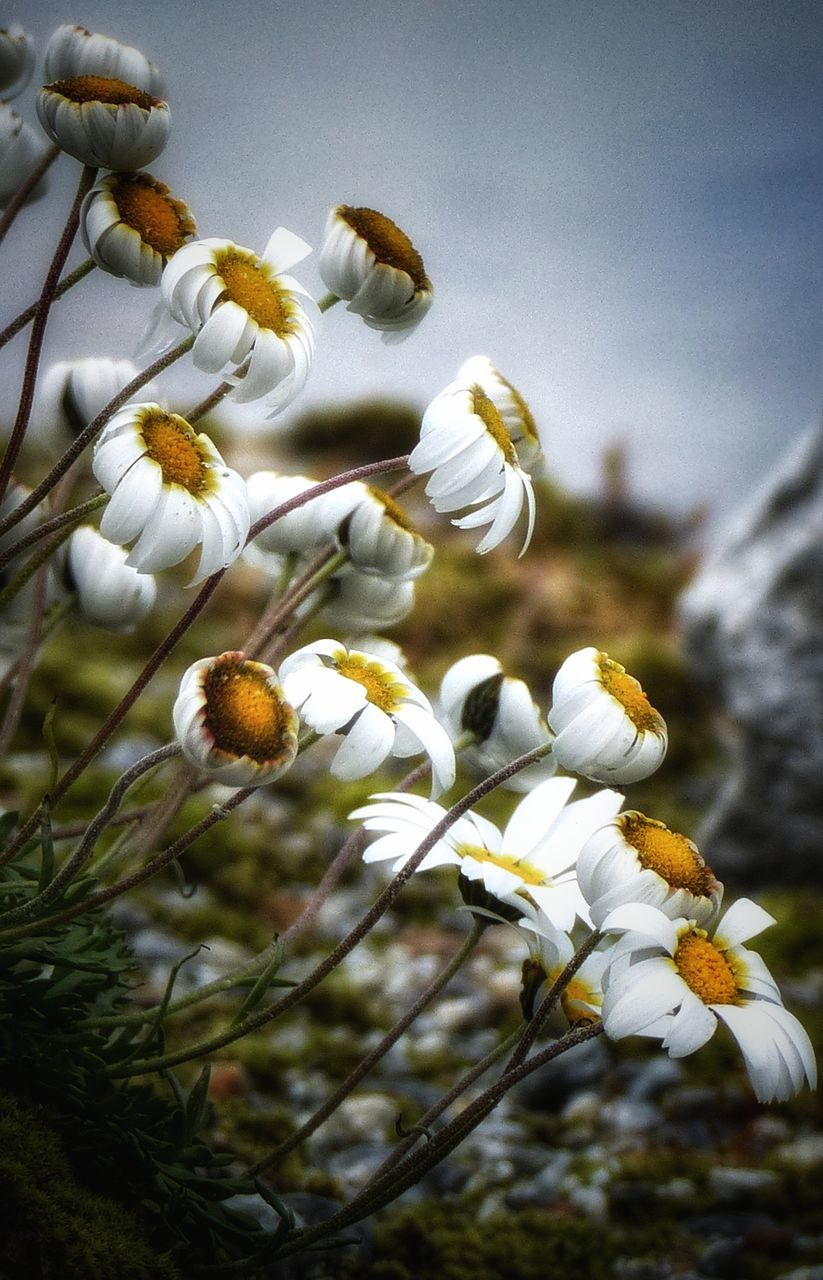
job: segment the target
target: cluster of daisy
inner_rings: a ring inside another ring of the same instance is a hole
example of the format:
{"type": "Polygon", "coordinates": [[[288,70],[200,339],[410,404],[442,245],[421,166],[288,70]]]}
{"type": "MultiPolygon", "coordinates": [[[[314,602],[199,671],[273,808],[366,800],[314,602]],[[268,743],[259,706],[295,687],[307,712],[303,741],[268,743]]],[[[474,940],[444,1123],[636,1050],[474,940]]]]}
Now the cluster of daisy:
{"type": "MultiPolygon", "coordinates": [[[[418,687],[400,650],[378,634],[406,617],[435,551],[391,492],[372,486],[370,468],[327,481],[267,468],[246,476],[228,465],[210,437],[196,428],[200,412],[176,413],[132,361],[97,357],[53,365],[38,389],[32,443],[43,452],[90,443],[100,525],[77,526],[54,557],[54,583],[93,625],[114,630],[134,629],[156,606],[159,574],[193,557],[189,586],[213,579],[240,560],[265,574],[272,604],[248,643],[192,662],[183,676],[170,714],[177,745],[203,781],[241,789],[268,785],[315,743],[332,776],[345,781],[370,777],[388,760],[421,756],[432,777],[430,799],[400,791],[378,793],[351,815],[378,836],[363,857],[403,869],[428,836],[432,844],[417,869],[454,865],[466,905],[484,919],[517,928],[525,944],[522,1008],[534,1018],[585,938],[585,957],[558,993],[553,1026],[601,1020],[607,1036],[652,1035],[677,1057],[701,1047],[722,1021],[739,1041],[758,1098],[783,1098],[815,1077],[810,1043],[759,958],[742,946],[771,920],[746,899],[720,917],[723,889],[690,839],[624,805],[616,788],[651,776],[667,754],[667,727],[636,679],[606,653],[584,647],[561,664],[546,708],[490,654],[471,654],[451,666],[434,705],[418,687]],[[503,831],[473,809],[454,820],[436,800],[454,786],[458,751],[468,771],[483,779],[499,771],[521,797],[503,831]],[[317,617],[338,633],[292,649],[303,625],[317,617]],[[573,775],[600,786],[580,799],[573,775]]],[[[143,167],[162,154],[171,118],[160,72],[140,51],[80,27],[64,26],[48,42],[36,112],[50,143],[85,166],[78,227],[92,267],[160,295],[143,343],[143,355],[190,352],[194,367],[221,380],[213,395],[259,405],[267,419],[284,410],[307,384],[322,314],[338,301],[391,342],[413,333],[432,305],[433,289],[418,249],[392,219],[368,207],[340,204],[328,214],[318,271],[329,294],[317,301],[291,273],[312,250],[302,238],[278,226],[261,255],[224,237],[200,238],[187,204],[143,167]]],[[[409,459],[391,460],[425,482],[425,496],[461,530],[480,530],[477,553],[491,552],[521,524],[520,555],[529,546],[535,522],[534,472],[542,458],[538,427],[522,395],[485,356],[473,356],[427,407],[409,459]]],[[[46,150],[29,126],[0,114],[1,198],[5,204],[35,198],[46,150]]],[[[0,569],[11,574],[45,514],[16,484],[0,506],[0,569]]],[[[32,43],[20,28],[0,30],[0,94],[19,92],[34,71],[32,43]]],[[[25,567],[8,588],[17,610],[31,598],[25,567]]]]}

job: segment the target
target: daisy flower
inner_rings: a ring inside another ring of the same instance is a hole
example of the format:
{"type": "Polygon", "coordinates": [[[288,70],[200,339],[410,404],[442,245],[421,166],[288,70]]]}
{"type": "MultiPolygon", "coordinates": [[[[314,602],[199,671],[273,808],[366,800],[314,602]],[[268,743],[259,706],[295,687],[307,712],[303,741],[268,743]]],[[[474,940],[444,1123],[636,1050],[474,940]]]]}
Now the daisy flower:
{"type": "Polygon", "coordinates": [[[304,304],[312,298],[295,279],[284,273],[312,251],[305,242],[282,227],[275,230],[261,256],[228,240],[212,238],[193,242],[179,250],[165,270],[161,283],[163,299],[174,319],[197,335],[192,351],[193,363],[204,372],[219,374],[236,384],[231,396],[240,403],[265,398],[272,416],[284,408],[303,388],[309,371],[314,349],[313,328],[304,304]]]}
{"type": "MultiPolygon", "coordinates": [[[[513,909],[518,917],[535,918],[541,910],[554,928],[569,931],[577,916],[586,919],[586,907],[577,884],[575,866],[579,851],[589,834],[619,809],[623,797],[616,793],[604,790],[587,799],[567,804],[576,784],[572,778],[550,778],[533,789],[518,805],[503,832],[487,819],[471,812],[457,819],[422,861],[418,870],[444,865],[456,865],[465,879],[477,882],[505,908],[513,909]]],[[[394,872],[401,868],[432,829],[446,816],[442,806],[413,795],[386,793],[375,796],[367,805],[353,812],[349,817],[362,820],[366,830],[386,832],[363,853],[365,862],[394,859],[394,872]]]]}
{"type": "Polygon", "coordinates": [[[465,361],[458,371],[458,380],[478,385],[492,401],[504,424],[517,453],[521,467],[530,472],[543,456],[538,430],[529,406],[519,391],[505,378],[487,356],[474,356],[465,361]]]}
{"type": "Polygon", "coordinates": [[[555,735],[553,750],[558,766],[596,781],[623,784],[638,781],[652,774],[662,762],[667,750],[667,730],[664,720],[652,706],[638,681],[608,655],[590,647],[576,652],[565,660],[555,677],[548,722],[555,735]]]}
{"type": "Polygon", "coordinates": [[[303,720],[319,734],[341,733],[344,739],[331,763],[331,774],[345,780],[359,779],[375,771],[389,755],[405,757],[424,752],[431,758],[433,795],[451,788],[455,775],[454,753],[448,735],[435,718],[429,702],[398,666],[361,650],[349,649],[334,640],[324,639],[304,647],[288,657],[281,666],[279,674],[287,699],[300,710],[303,720]]]}
{"type": "Polygon", "coordinates": [[[83,241],[94,262],[106,272],[140,286],[157,286],[169,259],[196,234],[196,225],[186,204],[173,196],[168,187],[146,172],[113,173],[99,180],[86,195],[80,212],[80,229],[83,241]]]}
{"type": "MultiPolygon", "coordinates": [[[[505,675],[500,662],[491,655],[475,654],[459,660],[445,674],[440,687],[439,704],[442,720],[454,742],[468,731],[478,740],[465,748],[461,756],[475,773],[488,776],[520,756],[551,741],[551,736],[546,723],[524,682],[505,675]]],[[[551,754],[511,777],[504,785],[516,791],[529,791],[536,783],[554,775],[556,764],[551,754]]]]}
{"type": "Polygon", "coordinates": [[[618,815],[591,836],[581,851],[577,869],[580,888],[589,905],[592,921],[598,928],[609,912],[622,903],[650,903],[670,917],[685,917],[705,926],[718,914],[723,894],[723,888],[693,842],[682,834],[672,831],[664,824],[635,811],[628,811],[618,815]]]}
{"type": "Polygon", "coordinates": [[[12,23],[9,27],[0,29],[0,97],[7,102],[23,90],[30,80],[34,65],[34,49],[32,37],[24,31],[20,23],[12,23]]]}
{"type": "Polygon", "coordinates": [[[230,564],[242,551],[249,528],[249,512],[244,480],[227,466],[208,436],[196,433],[185,420],[153,403],[126,406],[115,415],[96,442],[92,469],[101,486],[113,496],[101,516],[101,534],[114,543],[125,544],[137,539],[125,563],[143,572],[156,572],[182,561],[197,546],[201,547],[200,558],[191,586],[230,564]]]}
{"type": "Polygon", "coordinates": [[[41,89],[36,100],[37,114],[47,135],[64,151],[85,165],[113,170],[136,170],[151,162],[161,153],[167,143],[170,127],[170,114],[167,102],[137,86],[117,78],[95,74],[84,74],[54,81],[41,89]]]}
{"type": "Polygon", "coordinates": [[[319,261],[319,272],[326,287],[338,298],[348,301],[348,310],[361,316],[367,326],[384,331],[384,339],[402,340],[423,319],[433,300],[433,290],[421,257],[409,238],[390,218],[369,208],[339,205],[329,213],[319,261]]]}
{"type": "MultiPolygon", "coordinates": [[[[553,928],[540,915],[536,920],[526,919],[519,922],[530,956],[523,962],[521,974],[521,1006],[527,1022],[533,1017],[573,957],[576,949],[568,933],[553,928]]],[[[603,974],[607,958],[605,952],[593,951],[582,963],[563,991],[545,1027],[549,1034],[562,1035],[571,1027],[594,1021],[600,1017],[603,999],[603,974]]]]}
{"type": "Polygon", "coordinates": [[[535,515],[535,502],[531,479],[522,466],[516,448],[503,417],[491,397],[478,382],[469,378],[459,378],[444,389],[430,404],[424,414],[419,442],[409,457],[409,469],[419,475],[431,473],[425,489],[436,511],[445,512],[474,507],[467,515],[451,519],[458,528],[490,527],[476,549],[483,555],[503,541],[516,524],[525,503],[528,512],[527,529],[520,555],[524,553],[531,539],[535,515]]]}
{"type": "Polygon", "coordinates": [[[158,97],[164,96],[164,85],[157,67],[135,48],[124,44],[111,37],[89,31],[81,26],[65,24],[57,28],[48,41],[44,56],[44,77],[49,82],[83,76],[96,76],[112,78],[124,81],[158,97]]]}
{"type": "MultiPolygon", "coordinates": [[[[61,451],[77,437],[98,415],[141,371],[131,360],[106,357],[87,357],[78,359],[58,361],[51,365],[38,387],[32,424],[32,436],[61,451]]],[[[148,383],[140,391],[151,399],[156,393],[155,383],[148,383]]]]}
{"type": "MultiPolygon", "coordinates": [[[[43,138],[9,106],[0,101],[0,207],[5,207],[15,195],[43,157],[46,150],[46,144],[43,138]]],[[[48,175],[44,175],[27,198],[27,203],[36,200],[45,193],[48,183],[48,175]]]]}
{"type": "Polygon", "coordinates": [[[372,629],[381,630],[397,624],[413,611],[415,600],[415,580],[401,581],[382,578],[357,570],[349,564],[341,566],[330,579],[334,592],[322,608],[323,618],[331,625],[350,634],[372,629]]]}
{"type": "Polygon", "coordinates": [[[362,485],[360,500],[341,525],[337,535],[341,545],[347,549],[352,565],[360,572],[400,581],[407,581],[418,577],[428,569],[435,551],[416,529],[404,511],[390,495],[366,485],[362,485]]]}
{"type": "Polygon", "coordinates": [[[78,608],[85,618],[94,624],[113,631],[131,631],[153,608],[156,598],[156,582],[150,574],[141,573],[127,564],[127,553],[123,548],[108,541],[92,526],[83,526],[72,532],[68,545],[66,565],[66,578],[71,589],[76,592],[78,608]]]}
{"type": "MultiPolygon", "coordinates": [[[[315,497],[272,523],[255,537],[253,545],[263,552],[283,555],[312,553],[329,543],[340,523],[362,498],[364,487],[356,481],[315,497]]],[[[252,524],[288,500],[316,486],[319,481],[303,475],[290,475],[264,469],[249,476],[246,481],[252,524]]]]}
{"type": "Polygon", "coordinates": [[[230,651],[215,657],[201,659],[191,665],[183,675],[172,713],[176,736],[186,759],[196,767],[209,773],[213,781],[235,787],[259,786],[268,783],[288,769],[297,755],[299,722],[296,712],[286,699],[273,669],[265,664],[245,659],[242,652],[230,651]]]}
{"type": "Polygon", "coordinates": [[[743,898],[732,905],[721,920],[707,932],[686,918],[671,919],[651,905],[629,903],[615,909],[603,923],[603,931],[623,932],[610,954],[604,980],[605,991],[602,1014],[605,1033],[613,1040],[636,1034],[659,1039],[671,1057],[682,1057],[696,1051],[712,1037],[720,1021],[728,1027],[740,1047],[758,1101],[785,1100],[807,1083],[813,1088],[816,1083],[816,1063],[809,1037],[798,1020],[783,1006],[777,986],[760,956],[742,945],[775,921],[773,917],[751,901],[743,898]]]}

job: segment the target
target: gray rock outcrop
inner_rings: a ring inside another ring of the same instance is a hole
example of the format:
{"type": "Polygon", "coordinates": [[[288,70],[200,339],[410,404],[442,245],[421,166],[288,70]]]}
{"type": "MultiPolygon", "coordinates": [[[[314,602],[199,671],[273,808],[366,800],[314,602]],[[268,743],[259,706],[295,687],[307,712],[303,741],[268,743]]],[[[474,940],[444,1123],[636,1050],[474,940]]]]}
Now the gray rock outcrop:
{"type": "Polygon", "coordinates": [[[721,728],[729,756],[722,783],[698,839],[705,856],[717,872],[735,875],[742,883],[817,882],[823,862],[823,428],[804,433],[767,481],[740,510],[715,553],[710,556],[680,600],[685,649],[697,673],[716,693],[721,728]]]}

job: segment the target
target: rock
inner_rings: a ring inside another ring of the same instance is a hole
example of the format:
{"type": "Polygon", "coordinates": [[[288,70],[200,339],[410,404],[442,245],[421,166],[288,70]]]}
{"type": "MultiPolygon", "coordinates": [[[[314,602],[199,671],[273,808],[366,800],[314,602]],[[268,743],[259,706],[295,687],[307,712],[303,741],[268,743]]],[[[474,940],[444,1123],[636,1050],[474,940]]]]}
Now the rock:
{"type": "Polygon", "coordinates": [[[810,1169],[823,1163],[823,1133],[810,1133],[784,1143],[774,1151],[774,1155],[781,1162],[800,1169],[810,1169]]]}
{"type": "Polygon", "coordinates": [[[823,429],[804,434],[775,472],[740,512],[716,552],[706,562],[680,601],[686,650],[698,675],[713,689],[728,718],[729,771],[696,838],[717,873],[745,873],[746,884],[815,881],[823,839],[823,647],[820,642],[823,607],[823,429]]]}
{"type": "Polygon", "coordinates": [[[773,1188],[779,1183],[779,1175],[772,1170],[716,1166],[709,1171],[709,1185],[718,1202],[723,1203],[731,1203],[735,1201],[749,1202],[751,1196],[773,1188]]]}

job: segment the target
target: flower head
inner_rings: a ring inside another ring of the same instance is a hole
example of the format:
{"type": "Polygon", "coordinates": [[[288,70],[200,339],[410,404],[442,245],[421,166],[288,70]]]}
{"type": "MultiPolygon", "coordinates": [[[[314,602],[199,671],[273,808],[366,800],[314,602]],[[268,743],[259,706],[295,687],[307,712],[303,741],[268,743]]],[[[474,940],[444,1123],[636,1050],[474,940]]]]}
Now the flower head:
{"type": "Polygon", "coordinates": [[[525,501],[528,513],[527,531],[520,555],[524,553],[531,539],[536,514],[532,481],[522,466],[514,442],[504,419],[492,398],[476,380],[461,377],[447,386],[429,405],[423,417],[420,440],[409,457],[409,469],[418,474],[432,473],[424,490],[438,513],[473,508],[469,513],[451,521],[458,528],[474,528],[487,524],[491,526],[476,549],[481,555],[501,543],[517,523],[525,501]]]}
{"type": "MultiPolygon", "coordinates": [[[[459,660],[446,673],[441,684],[439,702],[444,723],[454,741],[467,732],[473,734],[477,740],[463,750],[463,758],[474,772],[488,776],[520,756],[551,741],[551,736],[545,721],[524,682],[505,675],[501,663],[491,655],[475,654],[459,660]]],[[[553,775],[556,765],[550,753],[543,759],[512,776],[505,785],[516,791],[528,791],[537,783],[553,775]]]]}
{"type": "Polygon", "coordinates": [[[331,625],[351,635],[369,629],[381,630],[396,625],[411,613],[415,602],[415,580],[399,581],[377,577],[360,571],[349,565],[344,565],[336,571],[331,580],[334,592],[323,607],[323,617],[331,625]]]}
{"type": "MultiPolygon", "coordinates": [[[[571,930],[576,916],[586,919],[586,907],[577,884],[575,866],[579,851],[589,834],[618,810],[623,797],[611,791],[602,791],[587,799],[567,803],[576,783],[571,779],[550,778],[533,789],[518,805],[502,834],[492,822],[471,812],[456,820],[421,862],[419,870],[446,864],[458,866],[463,877],[478,882],[516,918],[527,916],[533,919],[542,911],[555,929],[571,930]]],[[[363,821],[366,829],[386,832],[363,854],[366,862],[394,859],[394,870],[398,870],[414,852],[419,843],[446,815],[441,806],[412,795],[388,793],[372,797],[369,803],[349,816],[363,821]]]]}
{"type": "Polygon", "coordinates": [[[284,661],[279,672],[287,698],[300,710],[302,718],[319,734],[340,733],[344,739],[331,764],[332,775],[347,780],[363,777],[377,769],[388,756],[407,757],[423,751],[432,759],[432,792],[436,795],[452,786],[455,774],[454,753],[447,734],[434,717],[429,701],[411,682],[408,676],[395,664],[328,639],[303,647],[284,661]]]}
{"type": "MultiPolygon", "coordinates": [[[[50,366],[38,389],[32,434],[62,451],[140,372],[130,360],[105,357],[86,357],[81,359],[58,361],[50,366]]],[[[141,390],[150,398],[155,392],[154,383],[148,383],[141,390]]]]}
{"type": "MultiPolygon", "coordinates": [[[[255,537],[254,546],[267,553],[274,552],[281,554],[309,554],[330,541],[340,523],[361,499],[363,486],[357,483],[350,483],[313,498],[274,522],[255,537]]],[[[316,486],[318,481],[303,475],[290,475],[264,469],[248,477],[247,486],[252,524],[288,500],[316,486]]]]}
{"type": "Polygon", "coordinates": [[[124,44],[109,36],[90,32],[81,26],[65,24],[57,28],[50,38],[44,54],[44,72],[46,81],[55,81],[84,76],[95,76],[118,79],[158,97],[164,96],[164,85],[158,69],[136,48],[124,44]]]}
{"type": "Polygon", "coordinates": [[[240,403],[265,398],[272,416],[284,408],[303,388],[311,365],[314,343],[313,328],[304,304],[310,297],[294,278],[284,273],[312,251],[306,243],[282,227],[272,234],[262,257],[228,240],[212,238],[193,242],[180,249],[164,271],[161,284],[164,301],[174,319],[197,335],[191,354],[195,365],[206,372],[219,373],[236,384],[231,396],[240,403]]]}
{"type": "Polygon", "coordinates": [[[114,416],[97,441],[92,468],[99,482],[112,496],[100,522],[103,536],[121,545],[138,539],[125,562],[143,572],[155,572],[181,562],[198,545],[202,553],[192,583],[198,582],[230,564],[242,551],[249,528],[249,513],[245,485],[239,474],[227,467],[208,435],[196,434],[184,418],[163,410],[158,404],[128,405],[114,416]]]}
{"type": "Polygon", "coordinates": [[[154,286],[159,284],[163,271],[170,258],[197,233],[195,223],[186,204],[173,196],[168,187],[145,172],[113,173],[99,180],[86,196],[80,213],[80,229],[85,246],[96,264],[108,273],[141,286],[154,286]]]}
{"type": "Polygon", "coordinates": [[[671,919],[651,905],[627,904],[617,908],[603,921],[603,930],[623,934],[610,953],[604,980],[603,1022],[606,1034],[614,1040],[635,1034],[659,1038],[671,1057],[682,1057],[696,1051],[710,1039],[721,1021],[728,1027],[741,1049],[755,1094],[760,1101],[785,1100],[807,1083],[816,1086],[816,1065],[810,1039],[797,1019],[784,1008],[777,986],[760,956],[741,945],[774,922],[774,918],[750,900],[740,899],[708,932],[686,918],[671,919]]]}
{"type": "MultiPolygon", "coordinates": [[[[552,928],[542,916],[533,920],[524,918],[520,923],[530,956],[523,963],[521,977],[521,1006],[526,1019],[533,1017],[575,954],[575,947],[568,933],[552,928]]],[[[591,1022],[600,1016],[603,998],[602,982],[607,957],[602,951],[593,951],[582,963],[562,992],[546,1027],[550,1034],[561,1035],[571,1027],[591,1022]]]]}
{"type": "Polygon", "coordinates": [[[401,507],[385,492],[363,485],[361,489],[361,499],[341,525],[338,535],[341,543],[348,551],[352,565],[360,572],[400,581],[407,581],[418,577],[428,569],[433,556],[433,547],[419,533],[401,507]]]}
{"type": "Polygon", "coordinates": [[[650,903],[671,918],[683,916],[705,926],[717,915],[723,895],[723,888],[691,840],[660,822],[635,811],[628,811],[618,815],[591,836],[582,850],[578,862],[578,877],[581,889],[589,905],[592,921],[598,927],[609,912],[622,903],[650,903]]]}
{"type": "Polygon", "coordinates": [[[170,128],[170,114],[167,102],[136,85],[114,77],[97,74],[84,74],[58,80],[44,86],[38,94],[36,105],[41,124],[52,141],[83,164],[118,171],[139,169],[156,158],[166,146],[170,128]]]}
{"type": "Polygon", "coordinates": [[[623,784],[638,781],[652,774],[663,761],[667,747],[667,729],[662,716],[653,708],[638,681],[620,664],[595,648],[585,648],[568,657],[558,671],[553,685],[552,704],[548,717],[550,727],[556,735],[553,750],[558,766],[597,781],[623,784]]]}
{"type": "Polygon", "coordinates": [[[6,101],[16,96],[29,83],[34,66],[34,47],[32,37],[25,32],[20,24],[16,22],[6,28],[0,29],[0,97],[6,101]]]}
{"type": "MultiPolygon", "coordinates": [[[[44,138],[7,105],[0,101],[0,207],[5,207],[16,194],[43,157],[47,147],[44,138]]],[[[48,177],[44,174],[28,197],[27,202],[32,202],[44,194],[48,184],[48,177]]]]}
{"type": "Polygon", "coordinates": [[[243,653],[233,651],[194,662],[184,673],[172,713],[176,735],[185,756],[193,765],[209,773],[215,781],[234,787],[260,786],[271,781],[289,768],[297,753],[299,721],[296,713],[285,697],[273,669],[267,665],[245,659],[243,653]]]}
{"type": "Polygon", "coordinates": [[[72,533],[68,545],[66,566],[69,583],[77,595],[77,604],[84,617],[94,624],[113,631],[130,631],[152,610],[156,599],[156,582],[150,574],[141,573],[127,564],[127,553],[123,548],[108,541],[92,526],[82,526],[72,533]]]}
{"type": "Polygon", "coordinates": [[[527,403],[519,391],[505,378],[487,356],[474,356],[465,361],[458,371],[458,380],[478,385],[493,403],[504,424],[518,457],[521,467],[530,472],[542,457],[542,448],[535,420],[527,403]]]}
{"type": "Polygon", "coordinates": [[[341,205],[332,209],[328,217],[319,263],[320,275],[327,288],[339,298],[349,301],[348,310],[361,316],[367,326],[384,331],[384,337],[403,338],[420,322],[433,302],[433,290],[421,257],[409,238],[391,219],[373,209],[341,205]]]}

